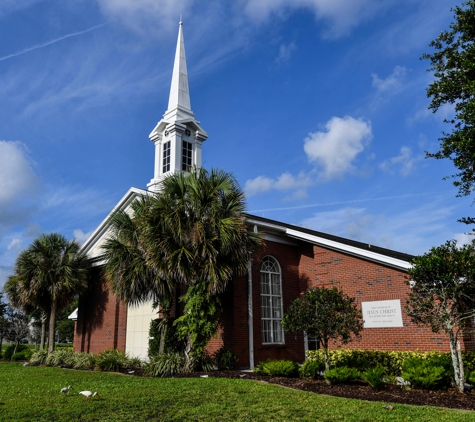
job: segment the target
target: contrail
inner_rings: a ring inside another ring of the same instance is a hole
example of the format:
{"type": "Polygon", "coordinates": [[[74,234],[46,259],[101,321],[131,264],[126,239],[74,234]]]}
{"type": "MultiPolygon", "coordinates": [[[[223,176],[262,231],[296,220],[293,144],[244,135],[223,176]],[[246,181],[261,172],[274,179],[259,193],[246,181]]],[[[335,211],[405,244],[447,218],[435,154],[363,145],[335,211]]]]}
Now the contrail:
{"type": "Polygon", "coordinates": [[[1,61],[18,56],[23,54],[55,43],[65,39],[83,34],[94,30],[106,25],[108,23],[102,23],[102,24],[92,27],[83,31],[78,32],[69,34],[59,38],[49,41],[45,43],[28,48],[25,49],[19,52],[15,53],[2,57],[0,57],[0,61],[1,61]]]}
{"type": "Polygon", "coordinates": [[[276,211],[293,210],[309,208],[318,207],[324,207],[329,206],[350,204],[357,203],[374,201],[378,201],[394,199],[399,199],[412,197],[425,196],[429,193],[421,193],[419,194],[409,194],[394,196],[390,196],[374,198],[358,199],[325,203],[318,203],[298,206],[290,207],[286,207],[266,209],[262,209],[249,211],[251,213],[263,212],[276,211]]]}

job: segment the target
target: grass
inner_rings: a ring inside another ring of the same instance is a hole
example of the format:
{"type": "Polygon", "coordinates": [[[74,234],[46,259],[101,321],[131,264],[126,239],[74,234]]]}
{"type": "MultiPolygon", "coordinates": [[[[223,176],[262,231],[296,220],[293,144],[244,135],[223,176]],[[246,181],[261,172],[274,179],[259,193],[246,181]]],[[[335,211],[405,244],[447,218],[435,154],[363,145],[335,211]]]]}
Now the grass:
{"type": "Polygon", "coordinates": [[[21,363],[0,362],[0,421],[190,421],[390,421],[475,421],[475,412],[469,412],[394,404],[394,410],[388,411],[382,407],[387,403],[361,401],[323,396],[250,381],[214,378],[141,378],[112,373],[76,371],[52,367],[22,367],[21,363]],[[82,390],[98,391],[100,396],[87,402],[77,393],[82,390]],[[75,387],[66,395],[60,395],[60,389],[69,385],[75,387]]]}

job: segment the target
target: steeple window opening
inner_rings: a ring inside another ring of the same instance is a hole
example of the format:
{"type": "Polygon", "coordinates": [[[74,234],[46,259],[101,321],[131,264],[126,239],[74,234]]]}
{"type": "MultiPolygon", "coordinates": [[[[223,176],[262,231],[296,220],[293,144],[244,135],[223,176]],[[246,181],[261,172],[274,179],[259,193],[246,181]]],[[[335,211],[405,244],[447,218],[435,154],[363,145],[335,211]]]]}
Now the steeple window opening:
{"type": "Polygon", "coordinates": [[[182,148],[182,170],[185,171],[189,171],[192,166],[192,143],[185,141],[183,141],[182,148]]]}
{"type": "Polygon", "coordinates": [[[170,167],[171,147],[171,142],[169,141],[164,144],[163,149],[163,173],[169,172],[170,171],[170,167]]]}
{"type": "Polygon", "coordinates": [[[280,265],[275,258],[268,256],[263,259],[261,267],[261,301],[262,341],[263,344],[276,343],[284,343],[284,337],[282,323],[283,314],[282,291],[282,282],[280,265]]]}

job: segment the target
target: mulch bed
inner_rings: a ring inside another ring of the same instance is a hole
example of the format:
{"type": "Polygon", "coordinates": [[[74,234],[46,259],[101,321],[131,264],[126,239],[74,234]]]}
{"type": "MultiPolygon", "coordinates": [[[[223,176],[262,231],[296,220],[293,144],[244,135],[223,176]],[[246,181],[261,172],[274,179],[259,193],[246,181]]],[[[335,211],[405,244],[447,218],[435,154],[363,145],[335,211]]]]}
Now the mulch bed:
{"type": "Polygon", "coordinates": [[[351,385],[329,385],[323,380],[305,380],[298,378],[273,377],[257,375],[251,372],[229,371],[214,371],[205,374],[199,372],[188,374],[180,374],[175,377],[199,377],[203,375],[216,378],[220,377],[242,379],[250,379],[300,390],[326,395],[370,401],[378,401],[388,403],[398,403],[402,404],[434,406],[447,408],[467,410],[475,410],[475,392],[470,392],[460,393],[456,388],[440,391],[417,389],[408,390],[399,386],[389,385],[385,388],[381,390],[374,390],[370,386],[361,384],[351,385]]]}

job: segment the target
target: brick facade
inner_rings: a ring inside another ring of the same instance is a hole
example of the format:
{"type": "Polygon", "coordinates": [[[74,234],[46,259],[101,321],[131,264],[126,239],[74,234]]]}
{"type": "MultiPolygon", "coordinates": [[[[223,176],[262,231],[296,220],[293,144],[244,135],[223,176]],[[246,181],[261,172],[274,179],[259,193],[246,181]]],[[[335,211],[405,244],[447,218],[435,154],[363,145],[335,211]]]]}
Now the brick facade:
{"type": "Polygon", "coordinates": [[[126,328],[127,316],[127,305],[119,301],[110,291],[107,287],[105,281],[101,278],[99,269],[95,269],[92,276],[93,280],[87,293],[80,298],[78,310],[78,317],[75,325],[74,348],[76,351],[98,353],[107,349],[116,349],[125,351],[126,328]]]}
{"type": "MultiPolygon", "coordinates": [[[[356,299],[359,307],[362,302],[397,299],[401,300],[403,322],[404,326],[399,328],[368,328],[363,330],[361,337],[342,347],[347,348],[390,350],[449,351],[448,336],[432,333],[429,328],[419,327],[411,322],[404,309],[407,294],[411,288],[405,284],[405,272],[358,257],[301,241],[290,244],[267,241],[265,247],[253,261],[251,268],[252,284],[254,364],[269,358],[274,359],[284,358],[303,362],[305,354],[303,337],[285,333],[285,344],[267,345],[262,343],[260,272],[263,257],[270,255],[279,262],[282,273],[283,308],[285,312],[293,300],[312,287],[337,287],[356,299]]],[[[74,347],[78,350],[96,353],[109,348],[125,349],[125,340],[127,307],[119,302],[107,289],[97,274],[97,282],[94,287],[80,302],[74,347]]],[[[239,359],[238,367],[250,367],[249,351],[248,275],[233,279],[222,299],[223,309],[217,336],[209,342],[207,349],[212,352],[224,346],[235,351],[239,359]]],[[[474,349],[474,342],[467,338],[464,345],[465,349],[474,349]]],[[[341,346],[333,342],[331,348],[341,346]]]]}

